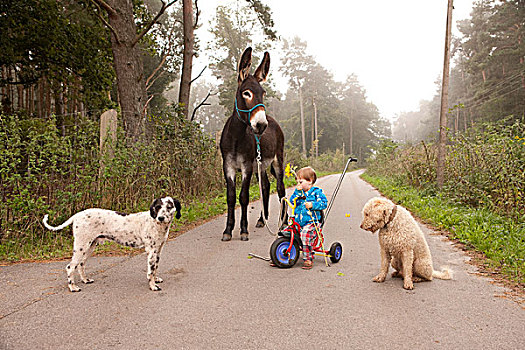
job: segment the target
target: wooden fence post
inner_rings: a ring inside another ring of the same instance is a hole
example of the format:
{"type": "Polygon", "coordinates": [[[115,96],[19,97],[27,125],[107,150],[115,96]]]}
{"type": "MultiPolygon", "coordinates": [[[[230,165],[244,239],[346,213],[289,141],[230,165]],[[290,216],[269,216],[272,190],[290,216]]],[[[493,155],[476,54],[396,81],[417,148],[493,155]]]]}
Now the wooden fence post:
{"type": "Polygon", "coordinates": [[[112,158],[114,153],[114,146],[117,140],[117,110],[112,109],[103,113],[100,118],[100,170],[99,174],[102,175],[105,165],[103,160],[112,158]],[[105,144],[109,141],[108,145],[105,144]]]}

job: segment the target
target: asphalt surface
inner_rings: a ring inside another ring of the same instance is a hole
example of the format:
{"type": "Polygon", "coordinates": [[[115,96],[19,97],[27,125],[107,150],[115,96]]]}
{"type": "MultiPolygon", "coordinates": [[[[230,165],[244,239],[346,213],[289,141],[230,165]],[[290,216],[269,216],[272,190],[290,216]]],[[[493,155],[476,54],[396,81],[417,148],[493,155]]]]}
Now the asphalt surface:
{"type": "MultiPolygon", "coordinates": [[[[312,271],[301,270],[301,262],[291,269],[277,269],[260,259],[248,259],[249,252],[268,257],[273,238],[265,228],[254,229],[261,203],[251,203],[249,218],[250,241],[240,242],[238,223],[231,242],[220,242],[226,218],[221,216],[170,241],[162,253],[159,271],[164,280],[161,292],[150,292],[146,278],[146,258],[143,253],[132,257],[94,257],[87,262],[86,272],[96,283],[86,285],[79,283],[82,293],[68,292],[65,270],[67,262],[31,263],[0,267],[0,349],[276,349],[280,348],[333,349],[525,349],[525,309],[516,302],[504,297],[506,290],[477,275],[474,267],[465,261],[469,258],[443,237],[423,227],[432,253],[435,270],[446,264],[454,270],[454,279],[450,281],[438,280],[416,284],[413,291],[404,290],[400,279],[388,278],[382,285],[371,281],[379,269],[379,248],[377,236],[360,229],[361,209],[366,201],[379,193],[358,178],[359,171],[346,176],[324,229],[327,244],[337,241],[343,244],[343,256],[339,263],[326,268],[323,258],[317,257],[312,271]]],[[[330,199],[338,174],[317,180],[330,199]]],[[[277,199],[274,195],[271,200],[274,230],[276,226],[277,199]]]]}

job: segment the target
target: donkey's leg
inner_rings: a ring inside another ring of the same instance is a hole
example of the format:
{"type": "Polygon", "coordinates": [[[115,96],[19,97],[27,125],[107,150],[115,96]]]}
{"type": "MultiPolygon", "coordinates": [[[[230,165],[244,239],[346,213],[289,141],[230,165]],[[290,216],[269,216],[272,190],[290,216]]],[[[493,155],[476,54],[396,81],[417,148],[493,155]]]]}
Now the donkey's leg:
{"type": "Polygon", "coordinates": [[[261,182],[260,186],[262,187],[262,192],[263,210],[261,210],[261,215],[256,225],[256,227],[261,228],[259,227],[264,227],[264,222],[263,215],[266,220],[268,219],[269,213],[269,202],[270,184],[266,170],[261,170],[261,182]]]}
{"type": "Polygon", "coordinates": [[[250,166],[246,166],[241,169],[242,173],[242,180],[241,189],[239,197],[239,201],[241,205],[241,216],[240,225],[241,241],[248,241],[248,228],[247,209],[249,202],[249,189],[253,170],[250,166]]]}
{"type": "Polygon", "coordinates": [[[227,191],[227,202],[228,210],[226,227],[223,233],[222,241],[230,241],[232,237],[232,231],[234,227],[235,223],[235,215],[236,193],[236,185],[235,181],[236,177],[236,171],[231,167],[229,167],[225,164],[223,168],[224,173],[226,182],[227,191]]]}
{"type": "MultiPolygon", "coordinates": [[[[276,186],[279,199],[280,203],[282,200],[282,198],[286,196],[284,181],[283,153],[281,152],[277,152],[276,159],[272,162],[271,169],[272,173],[276,179],[276,186]]],[[[282,206],[283,210],[280,214],[281,223],[282,222],[284,226],[288,220],[288,215],[285,206],[282,206]]]]}

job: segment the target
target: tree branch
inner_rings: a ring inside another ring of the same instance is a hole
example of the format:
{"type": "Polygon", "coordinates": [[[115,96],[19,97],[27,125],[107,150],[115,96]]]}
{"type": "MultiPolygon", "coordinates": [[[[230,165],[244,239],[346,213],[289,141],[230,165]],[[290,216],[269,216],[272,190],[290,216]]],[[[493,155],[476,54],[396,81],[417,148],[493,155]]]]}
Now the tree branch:
{"type": "Polygon", "coordinates": [[[157,94],[155,94],[155,93],[151,95],[146,102],[143,109],[143,116],[147,115],[146,114],[147,108],[150,102],[157,94]]]}
{"type": "MultiPolygon", "coordinates": [[[[115,40],[120,44],[120,40],[118,35],[114,28],[109,24],[101,14],[102,10],[98,1],[100,0],[91,0],[97,8],[98,9],[97,14],[97,15],[102,22],[109,28],[115,37],[115,40]]],[[[106,4],[109,8],[110,10],[107,9],[105,10],[109,12],[107,13],[116,13],[114,9],[113,9],[108,5],[106,4]]]]}
{"type": "Polygon", "coordinates": [[[198,8],[198,0],[195,0],[195,4],[196,14],[195,21],[193,27],[195,29],[197,29],[199,17],[200,12],[198,8]]]}
{"type": "Polygon", "coordinates": [[[198,76],[193,79],[190,81],[190,85],[196,80],[200,77],[207,67],[206,65],[202,70],[198,75],[198,76]]]}
{"type": "Polygon", "coordinates": [[[173,26],[169,33],[167,40],[168,44],[168,47],[164,50],[165,52],[162,56],[160,63],[158,65],[152,73],[147,79],[145,83],[146,87],[146,91],[148,91],[156,80],[165,72],[161,72],[154,80],[153,78],[162,67],[167,59],[173,45],[173,41],[171,40],[174,32],[173,26]],[[151,82],[150,84],[150,80],[152,80],[151,82]]]}
{"type": "Polygon", "coordinates": [[[133,47],[143,38],[152,27],[155,23],[156,24],[160,17],[165,11],[168,8],[178,1],[179,0],[173,0],[167,4],[162,0],[162,6],[158,13],[155,17],[141,32],[135,39],[132,43],[131,46],[133,47]]]}
{"type": "Polygon", "coordinates": [[[146,91],[148,91],[156,81],[158,79],[166,73],[166,71],[161,71],[150,83],[150,84],[146,86],[146,91]]]}
{"type": "Polygon", "coordinates": [[[103,0],[90,0],[93,2],[98,6],[102,7],[105,11],[112,15],[116,15],[117,13],[112,7],[103,0]]]}
{"type": "Polygon", "coordinates": [[[196,112],[200,107],[208,105],[208,106],[212,104],[208,103],[205,103],[210,96],[210,95],[214,95],[217,93],[213,94],[210,92],[212,91],[210,91],[202,102],[196,107],[195,108],[192,113],[192,116],[190,120],[193,121],[195,117],[196,112]]]}

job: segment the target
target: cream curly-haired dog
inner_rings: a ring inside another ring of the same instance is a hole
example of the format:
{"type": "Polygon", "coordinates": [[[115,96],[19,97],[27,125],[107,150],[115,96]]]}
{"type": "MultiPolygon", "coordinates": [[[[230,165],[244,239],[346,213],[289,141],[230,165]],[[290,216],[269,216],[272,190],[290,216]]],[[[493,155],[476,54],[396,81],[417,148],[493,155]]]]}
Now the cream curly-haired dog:
{"type": "Polygon", "coordinates": [[[433,270],[432,260],[430,251],[421,229],[412,216],[406,209],[393,203],[388,199],[376,197],[369,200],[363,208],[363,220],[360,227],[373,233],[379,230],[379,240],[381,251],[381,267],[380,272],[372,281],[379,282],[385,282],[390,263],[395,270],[391,277],[404,277],[404,289],[413,289],[413,282],[431,281],[433,277],[441,279],[451,279],[451,271],[445,267],[441,272],[433,270]]]}

